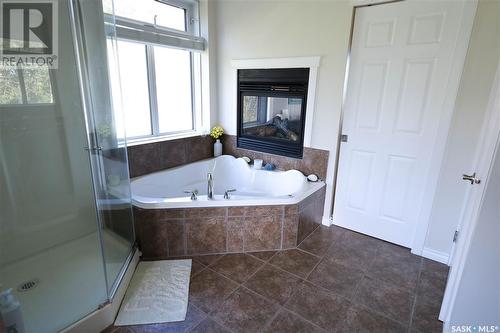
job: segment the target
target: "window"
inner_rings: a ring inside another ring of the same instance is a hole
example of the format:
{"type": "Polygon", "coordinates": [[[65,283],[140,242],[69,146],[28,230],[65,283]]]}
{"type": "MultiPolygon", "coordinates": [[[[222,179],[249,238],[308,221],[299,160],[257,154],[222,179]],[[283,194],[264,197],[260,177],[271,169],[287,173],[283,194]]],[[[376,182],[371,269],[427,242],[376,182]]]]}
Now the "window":
{"type": "Polygon", "coordinates": [[[0,67],[0,105],[44,104],[53,103],[53,97],[49,71],[47,67],[20,68],[10,67],[0,67]]]}
{"type": "Polygon", "coordinates": [[[162,27],[175,29],[177,30],[186,31],[186,9],[174,6],[164,2],[156,0],[113,0],[103,0],[104,11],[107,13],[112,13],[114,8],[114,14],[119,17],[132,19],[138,21],[151,24],[155,24],[162,27]]]}
{"type": "MultiPolygon", "coordinates": [[[[175,6],[163,1],[149,0],[140,2],[129,0],[115,0],[114,7],[117,39],[108,38],[108,50],[112,91],[117,92],[121,87],[121,101],[118,93],[113,93],[113,104],[116,111],[123,111],[125,121],[116,113],[115,120],[117,129],[125,128],[125,133],[117,133],[121,139],[126,135],[128,139],[140,140],[199,131],[201,126],[201,112],[198,101],[200,94],[200,52],[205,48],[204,40],[197,36],[198,28],[194,26],[196,14],[193,1],[186,2],[186,7],[179,7],[180,2],[176,0],[175,6]],[[115,50],[118,54],[118,63],[113,55],[115,50]]],[[[105,1],[104,5],[105,11],[111,12],[111,6],[105,1]]],[[[108,17],[108,22],[112,23],[112,17],[108,17]]]]}

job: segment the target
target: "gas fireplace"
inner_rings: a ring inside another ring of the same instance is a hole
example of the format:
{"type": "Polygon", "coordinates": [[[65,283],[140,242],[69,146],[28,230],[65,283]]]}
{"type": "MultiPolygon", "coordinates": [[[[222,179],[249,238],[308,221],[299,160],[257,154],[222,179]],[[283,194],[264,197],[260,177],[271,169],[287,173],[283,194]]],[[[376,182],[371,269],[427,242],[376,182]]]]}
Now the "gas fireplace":
{"type": "Polygon", "coordinates": [[[309,73],[309,68],[291,68],[283,69],[238,69],[238,112],[237,147],[302,159],[306,108],[309,73]]]}

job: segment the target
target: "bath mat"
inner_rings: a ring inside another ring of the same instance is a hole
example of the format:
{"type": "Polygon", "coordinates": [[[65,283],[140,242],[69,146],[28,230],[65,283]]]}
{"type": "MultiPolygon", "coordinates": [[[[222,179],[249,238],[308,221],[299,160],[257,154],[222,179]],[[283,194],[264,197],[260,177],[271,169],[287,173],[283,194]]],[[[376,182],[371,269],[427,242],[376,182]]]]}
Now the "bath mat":
{"type": "Polygon", "coordinates": [[[125,295],[115,322],[116,326],[143,324],[149,324],[181,321],[185,320],[187,310],[191,267],[191,259],[186,260],[169,260],[145,262],[139,263],[125,295]]]}

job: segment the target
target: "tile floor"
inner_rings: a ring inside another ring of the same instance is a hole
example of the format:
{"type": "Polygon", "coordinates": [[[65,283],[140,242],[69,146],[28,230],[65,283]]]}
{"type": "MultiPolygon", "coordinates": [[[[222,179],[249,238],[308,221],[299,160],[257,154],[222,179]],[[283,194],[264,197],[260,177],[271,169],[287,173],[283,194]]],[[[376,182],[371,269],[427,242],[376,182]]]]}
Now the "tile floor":
{"type": "Polygon", "coordinates": [[[193,257],[192,276],[190,287],[190,302],[185,322],[108,328],[105,333],[209,332],[384,332],[432,333],[442,331],[442,323],[437,320],[448,272],[447,266],[411,254],[407,249],[337,227],[319,227],[295,249],[283,251],[274,251],[240,254],[213,255],[193,257]]]}

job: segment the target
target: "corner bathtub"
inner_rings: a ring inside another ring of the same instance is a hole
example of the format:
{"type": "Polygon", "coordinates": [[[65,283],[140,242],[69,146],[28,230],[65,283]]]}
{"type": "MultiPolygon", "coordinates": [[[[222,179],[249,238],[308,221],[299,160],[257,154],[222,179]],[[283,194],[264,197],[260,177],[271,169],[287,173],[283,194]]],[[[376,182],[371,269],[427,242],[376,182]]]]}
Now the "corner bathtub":
{"type": "Polygon", "coordinates": [[[305,176],[297,170],[281,171],[274,171],[256,170],[251,167],[242,159],[228,155],[224,155],[216,158],[204,160],[158,172],[134,178],[131,183],[133,206],[145,209],[156,209],[204,207],[248,206],[263,205],[290,205],[298,203],[324,186],[324,181],[308,182],[305,176]],[[207,197],[207,173],[213,174],[214,198],[210,200],[207,197]],[[183,192],[197,190],[198,194],[197,200],[191,200],[190,195],[183,192]],[[230,193],[230,199],[224,199],[224,191],[236,188],[235,192],[230,193]]]}

